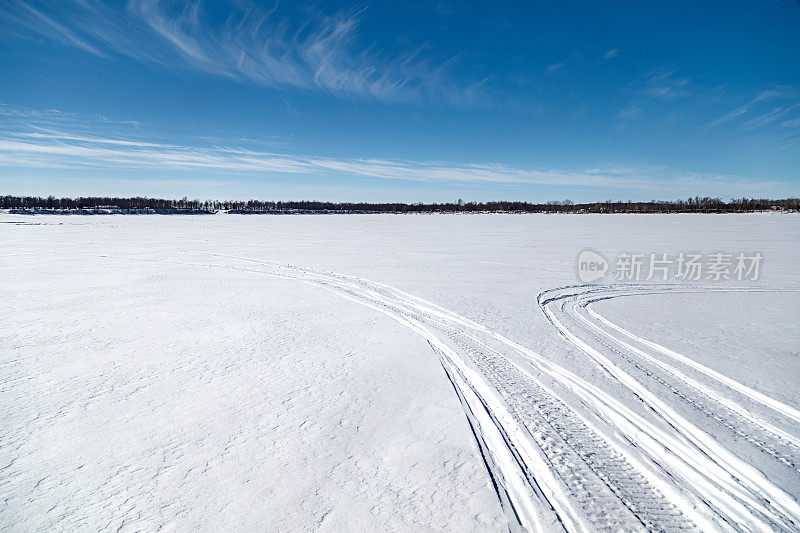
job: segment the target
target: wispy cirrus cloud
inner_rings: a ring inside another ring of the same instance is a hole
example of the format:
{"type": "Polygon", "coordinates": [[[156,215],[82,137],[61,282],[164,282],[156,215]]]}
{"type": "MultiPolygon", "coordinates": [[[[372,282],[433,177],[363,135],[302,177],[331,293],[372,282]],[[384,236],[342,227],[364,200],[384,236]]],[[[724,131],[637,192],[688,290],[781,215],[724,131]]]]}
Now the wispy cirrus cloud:
{"type": "Polygon", "coordinates": [[[45,2],[37,0],[7,0],[0,8],[0,27],[9,35],[22,32],[33,32],[101,57],[126,56],[138,61],[171,69],[191,70],[242,82],[277,88],[297,88],[328,93],[338,97],[417,102],[427,99],[443,100],[460,105],[471,105],[478,100],[481,83],[455,83],[448,74],[457,58],[435,59],[421,46],[393,54],[382,53],[374,46],[360,42],[358,29],[365,12],[363,7],[327,14],[306,10],[301,19],[280,14],[277,5],[269,9],[244,1],[214,7],[227,10],[224,16],[209,17],[200,1],[128,0],[124,5],[94,0],[65,0],[61,2],[45,2]]]}
{"type": "Polygon", "coordinates": [[[12,121],[19,122],[34,122],[40,124],[51,124],[68,123],[73,125],[88,121],[95,127],[99,125],[112,125],[141,126],[142,122],[130,120],[113,120],[99,114],[89,115],[79,115],[75,113],[65,112],[55,108],[42,110],[16,106],[0,103],[0,117],[4,118],[6,122],[12,121]]]}
{"type": "Polygon", "coordinates": [[[557,73],[562,70],[563,70],[566,64],[565,62],[558,62],[547,66],[545,70],[547,74],[553,74],[557,73]]]}
{"type": "Polygon", "coordinates": [[[775,182],[740,177],[677,171],[671,168],[641,165],[613,166],[567,170],[516,167],[497,163],[460,163],[377,158],[336,158],[253,149],[235,142],[188,145],[112,135],[103,136],[60,128],[32,126],[0,131],[0,170],[7,174],[15,168],[37,169],[132,170],[154,173],[169,178],[188,175],[198,171],[214,175],[246,174],[267,179],[277,176],[296,176],[299,184],[307,177],[327,177],[335,179],[358,177],[413,182],[476,184],[491,184],[509,186],[535,185],[598,188],[620,191],[650,191],[672,197],[684,194],[754,194],[779,189],[775,182]]]}
{"type": "Polygon", "coordinates": [[[800,90],[787,86],[776,86],[761,91],[737,107],[706,124],[706,128],[713,129],[723,125],[727,128],[730,135],[756,135],[760,141],[786,148],[795,149],[800,143],[800,90]]]}
{"type": "Polygon", "coordinates": [[[680,113],[681,105],[688,97],[693,96],[690,77],[680,75],[678,69],[669,65],[664,65],[659,67],[650,69],[629,83],[625,88],[625,92],[631,95],[629,100],[617,113],[617,118],[624,123],[630,123],[642,118],[652,121],[656,117],[660,117],[659,120],[664,120],[663,112],[666,108],[671,116],[676,116],[680,113]]]}
{"type": "Polygon", "coordinates": [[[723,115],[707,124],[708,127],[713,127],[729,122],[734,119],[741,116],[747,112],[747,107],[739,107],[723,115]]]}
{"type": "Polygon", "coordinates": [[[673,100],[678,97],[685,96],[689,94],[687,87],[691,80],[691,78],[679,76],[676,68],[662,67],[651,71],[645,76],[643,86],[641,90],[644,94],[650,97],[665,100],[673,100]]]}

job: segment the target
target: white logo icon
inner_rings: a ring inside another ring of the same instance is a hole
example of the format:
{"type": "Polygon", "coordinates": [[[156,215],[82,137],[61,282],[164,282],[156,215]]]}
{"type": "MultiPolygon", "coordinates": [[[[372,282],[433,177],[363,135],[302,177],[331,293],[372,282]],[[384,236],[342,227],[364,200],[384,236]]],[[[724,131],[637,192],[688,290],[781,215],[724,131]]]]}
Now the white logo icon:
{"type": "Polygon", "coordinates": [[[608,263],[604,257],[593,251],[589,250],[585,250],[578,256],[578,275],[581,281],[585,283],[590,283],[604,277],[608,269],[608,263]]]}

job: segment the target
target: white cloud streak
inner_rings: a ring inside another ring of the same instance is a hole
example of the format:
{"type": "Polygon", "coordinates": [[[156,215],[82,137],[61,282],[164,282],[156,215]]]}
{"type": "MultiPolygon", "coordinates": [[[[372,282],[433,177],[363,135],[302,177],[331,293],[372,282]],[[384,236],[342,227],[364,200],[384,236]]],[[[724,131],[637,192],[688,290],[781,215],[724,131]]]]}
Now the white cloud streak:
{"type": "Polygon", "coordinates": [[[645,78],[645,86],[643,89],[644,94],[653,98],[665,100],[673,100],[679,97],[688,95],[687,85],[691,82],[690,78],[680,78],[676,76],[678,70],[673,68],[662,67],[649,72],[645,78]]]}
{"type": "Polygon", "coordinates": [[[707,124],[707,127],[714,127],[723,124],[732,120],[748,112],[747,107],[740,107],[729,112],[715,120],[707,124]]]}
{"type": "Polygon", "coordinates": [[[687,172],[675,172],[663,167],[634,166],[563,171],[512,167],[498,163],[486,164],[469,163],[461,164],[432,161],[415,161],[395,159],[340,159],[315,156],[277,153],[232,146],[192,146],[89,135],[51,130],[7,132],[0,134],[0,166],[6,167],[6,175],[11,168],[137,170],[158,171],[162,174],[173,175],[189,171],[205,171],[214,173],[259,175],[268,178],[281,175],[295,176],[300,180],[306,176],[327,177],[337,179],[358,177],[433,183],[491,184],[511,186],[536,185],[655,191],[673,196],[678,191],[714,194],[752,194],[775,188],[773,182],[687,172]]]}
{"type": "Polygon", "coordinates": [[[744,104],[706,124],[706,128],[714,128],[723,124],[734,134],[749,135],[763,144],[776,146],[781,149],[796,151],[797,147],[800,142],[800,90],[787,86],[775,86],[760,92],[744,104]]]}
{"type": "Polygon", "coordinates": [[[224,22],[212,23],[199,1],[128,0],[123,9],[99,0],[65,0],[61,2],[44,2],[33,0],[7,0],[0,8],[0,30],[25,29],[101,57],[120,55],[165,68],[191,70],[242,82],[277,88],[297,88],[328,93],[337,97],[416,102],[435,99],[458,105],[473,105],[479,98],[481,81],[464,86],[454,83],[448,73],[456,58],[436,61],[426,54],[422,46],[393,55],[387,55],[358,40],[358,27],[364,15],[364,8],[324,15],[307,12],[305,21],[279,15],[276,7],[268,10],[244,0],[230,4],[224,22]]]}

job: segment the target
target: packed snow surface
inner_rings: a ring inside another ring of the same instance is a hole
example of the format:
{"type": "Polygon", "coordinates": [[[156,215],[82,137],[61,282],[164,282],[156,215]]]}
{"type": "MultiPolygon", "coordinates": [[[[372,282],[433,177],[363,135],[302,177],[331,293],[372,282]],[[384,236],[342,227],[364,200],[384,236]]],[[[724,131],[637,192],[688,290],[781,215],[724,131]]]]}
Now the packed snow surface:
{"type": "Polygon", "coordinates": [[[800,530],[800,250],[800,216],[783,214],[713,215],[564,215],[68,216],[0,215],[0,530],[187,530],[529,530],[533,531],[658,530],[800,530]],[[764,258],[757,280],[616,281],[612,274],[592,285],[577,280],[577,257],[588,248],[611,260],[619,254],[760,253],[764,258]]]}

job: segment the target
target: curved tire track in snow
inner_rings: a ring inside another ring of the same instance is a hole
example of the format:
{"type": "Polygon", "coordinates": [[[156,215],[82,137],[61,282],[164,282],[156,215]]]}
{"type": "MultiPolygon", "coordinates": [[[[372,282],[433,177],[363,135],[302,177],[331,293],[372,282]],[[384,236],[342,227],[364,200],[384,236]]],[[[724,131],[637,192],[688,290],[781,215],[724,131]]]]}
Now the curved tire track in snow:
{"type": "MultiPolygon", "coordinates": [[[[596,323],[592,322],[578,311],[590,303],[605,299],[636,294],[656,294],[666,292],[703,292],[710,289],[683,289],[673,286],[651,287],[630,287],[573,286],[546,291],[540,295],[539,302],[544,313],[569,342],[576,346],[657,415],[663,426],[672,431],[657,428],[669,447],[684,448],[683,462],[672,466],[675,476],[704,481],[703,496],[726,515],[730,525],[739,528],[797,529],[800,510],[797,501],[771,482],[758,470],[723,447],[711,436],[681,416],[670,406],[611,359],[612,352],[631,365],[646,372],[683,399],[732,430],[745,429],[739,433],[767,453],[796,470],[799,449],[797,437],[755,417],[743,406],[691,378],[676,368],[619,339],[596,323]],[[776,439],[790,449],[789,453],[775,450],[776,439]],[[594,333],[600,333],[617,345],[619,350],[594,333]],[[735,501],[739,510],[730,506],[735,501]]],[[[730,386],[730,378],[717,380],[730,386]]],[[[741,384],[733,390],[746,388],[741,384]]]]}
{"type": "Polygon", "coordinates": [[[589,307],[595,300],[586,301],[583,305],[592,317],[614,330],[650,348],[694,369],[763,405],[772,409],[796,422],[800,423],[800,410],[790,406],[722,374],[692,359],[651,341],[644,339],[613,323],[589,307]]]}
{"type": "MultiPolygon", "coordinates": [[[[221,268],[294,280],[324,289],[388,316],[426,340],[437,355],[462,404],[508,517],[521,529],[533,531],[656,530],[668,531],[722,529],[745,530],[794,529],[800,512],[794,500],[723,449],[717,449],[703,435],[665,413],[659,413],[670,421],[668,428],[648,420],[605,391],[545,357],[465,317],[387,285],[318,269],[220,254],[184,251],[216,262],[156,261],[205,268],[221,268]],[[589,408],[576,410],[565,394],[589,408]],[[742,466],[744,474],[732,472],[742,466]]],[[[142,258],[112,258],[137,261],[142,258]]],[[[547,313],[547,302],[539,301],[547,313]]],[[[657,406],[658,399],[646,398],[657,406]]]]}
{"type": "Polygon", "coordinates": [[[502,501],[507,497],[511,516],[523,529],[582,531],[607,530],[690,530],[710,523],[708,514],[696,510],[703,503],[690,495],[675,492],[666,478],[642,474],[637,463],[608,443],[604,435],[565,404],[530,372],[501,353],[502,349],[516,351],[522,347],[476,323],[440,307],[383,284],[315,269],[273,263],[246,258],[216,255],[224,259],[255,264],[261,268],[244,268],[231,265],[209,265],[293,279],[332,291],[343,297],[387,315],[426,339],[438,354],[473,423],[480,428],[480,444],[489,464],[495,468],[492,474],[502,501]],[[450,340],[445,344],[438,335],[450,340]]]}
{"type": "MultiPolygon", "coordinates": [[[[572,296],[561,299],[561,312],[575,325],[582,328],[598,342],[693,406],[776,459],[796,470],[800,464],[800,438],[756,416],[743,405],[690,376],[679,368],[615,336],[613,332],[620,332],[629,338],[703,374],[717,383],[783,415],[790,421],[797,422],[800,411],[732,379],[701,364],[686,356],[635,335],[606,319],[590,308],[590,304],[613,297],[643,294],[642,290],[628,294],[596,295],[597,289],[593,289],[589,296],[572,296]],[[776,449],[775,442],[783,443],[785,450],[776,449]],[[603,325],[608,326],[612,330],[604,329],[603,325]],[[582,311],[588,313],[588,317],[583,315],[582,311]],[[602,334],[606,340],[595,334],[602,334]],[[665,379],[666,375],[675,379],[665,379]]],[[[701,292],[764,292],[756,289],[729,289],[711,288],[701,292]]],[[[686,293],[690,291],[669,286],[662,291],[686,293]]],[[[652,294],[652,290],[648,288],[646,294],[652,294]]]]}
{"type": "MultiPolygon", "coordinates": [[[[754,415],[746,407],[723,395],[671,365],[620,339],[583,316],[577,311],[577,307],[586,308],[586,302],[580,302],[572,309],[570,319],[579,327],[589,326],[590,330],[586,330],[596,341],[689,404],[753,445],[760,450],[795,470],[800,466],[800,439],[788,432],[754,415]],[[612,342],[607,342],[594,332],[604,335],[612,342]],[[576,315],[580,323],[574,319],[576,315]]],[[[562,303],[562,312],[568,312],[562,303]]],[[[588,313],[593,314],[593,310],[587,309],[588,313]]]]}

